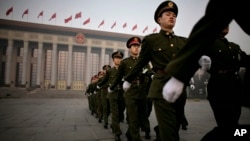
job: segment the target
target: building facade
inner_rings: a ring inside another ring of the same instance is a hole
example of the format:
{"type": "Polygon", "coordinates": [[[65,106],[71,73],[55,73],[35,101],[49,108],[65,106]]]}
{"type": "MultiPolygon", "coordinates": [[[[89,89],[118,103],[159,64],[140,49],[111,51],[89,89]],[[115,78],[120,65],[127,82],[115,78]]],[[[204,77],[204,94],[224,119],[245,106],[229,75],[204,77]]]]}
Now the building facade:
{"type": "Polygon", "coordinates": [[[113,52],[118,50],[124,53],[126,58],[129,55],[126,46],[127,39],[134,35],[123,34],[99,31],[88,30],[76,28],[63,27],[39,24],[13,21],[4,20],[0,20],[0,68],[0,87],[14,87],[54,89],[63,90],[69,89],[76,90],[84,90],[90,81],[91,77],[99,72],[102,68],[102,66],[108,64],[112,66],[112,62],[111,55],[113,52]]]}

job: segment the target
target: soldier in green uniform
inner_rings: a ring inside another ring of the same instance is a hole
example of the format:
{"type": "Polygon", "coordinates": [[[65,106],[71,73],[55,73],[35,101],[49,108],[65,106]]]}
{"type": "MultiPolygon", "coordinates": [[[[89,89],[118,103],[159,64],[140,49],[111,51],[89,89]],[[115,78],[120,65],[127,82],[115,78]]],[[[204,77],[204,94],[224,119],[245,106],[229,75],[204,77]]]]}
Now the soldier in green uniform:
{"type": "MultiPolygon", "coordinates": [[[[141,128],[144,130],[146,134],[146,138],[149,139],[150,137],[150,126],[149,121],[147,117],[146,106],[146,102],[147,88],[145,87],[146,81],[144,81],[144,78],[142,72],[143,72],[143,68],[141,68],[139,73],[135,76],[133,78],[131,82],[132,83],[131,88],[127,90],[124,94],[126,110],[128,118],[128,129],[126,135],[128,139],[128,140],[137,141],[141,141],[140,132],[140,126],[145,126],[141,128]]],[[[115,79],[110,87],[111,91],[115,89],[116,85],[120,83],[124,76],[126,76],[129,72],[134,66],[138,60],[137,59],[140,49],[141,39],[138,37],[131,37],[127,42],[127,49],[128,47],[130,53],[130,57],[123,59],[118,69],[118,71],[115,79]]]]}
{"type": "MultiPolygon", "coordinates": [[[[227,139],[231,139],[230,133],[234,132],[236,127],[238,129],[240,114],[241,116],[241,102],[242,98],[241,87],[241,82],[239,74],[240,67],[250,67],[250,55],[246,55],[246,53],[242,51],[238,45],[232,42],[229,42],[225,37],[229,31],[229,27],[226,27],[221,33],[217,40],[216,40],[209,49],[208,47],[205,54],[211,58],[211,67],[208,71],[210,75],[207,88],[208,92],[208,96],[207,97],[214,114],[215,119],[218,126],[210,132],[201,139],[205,141],[215,140],[221,137],[224,139],[227,137],[230,137],[227,139]]],[[[204,55],[201,59],[206,59],[204,55]]]]}
{"type": "MultiPolygon", "coordinates": [[[[108,118],[110,111],[109,101],[107,97],[108,90],[107,90],[109,83],[108,85],[108,81],[101,86],[103,87],[99,87],[100,82],[102,82],[105,77],[105,76],[103,77],[102,78],[98,80],[97,85],[97,89],[100,89],[101,95],[101,102],[103,111],[102,114],[103,112],[104,128],[107,129],[108,127],[108,118]]],[[[111,68],[111,66],[109,65],[104,65],[103,68],[103,70],[106,76],[106,74],[107,70],[111,68]]]]}
{"type": "MultiPolygon", "coordinates": [[[[102,122],[103,114],[103,107],[101,97],[101,89],[97,89],[97,87],[96,88],[95,86],[95,90],[94,92],[96,100],[95,103],[96,101],[96,106],[97,114],[98,122],[100,123],[102,122]]],[[[99,80],[103,78],[105,74],[104,71],[99,71],[98,74],[98,80],[96,83],[96,86],[98,85],[97,84],[99,80]]]]}
{"type": "Polygon", "coordinates": [[[92,115],[96,114],[97,116],[96,105],[95,96],[94,92],[96,87],[96,84],[98,80],[98,76],[96,75],[94,75],[91,80],[91,82],[88,87],[86,93],[87,91],[88,98],[90,103],[91,115],[92,115]]]}
{"type": "Polygon", "coordinates": [[[92,101],[91,96],[92,94],[90,92],[91,88],[93,85],[94,77],[91,77],[91,79],[90,83],[87,88],[85,92],[85,94],[88,98],[88,102],[89,110],[90,110],[92,115],[94,114],[94,111],[92,105],[92,101]]]}
{"type": "Polygon", "coordinates": [[[179,134],[178,134],[183,117],[184,111],[184,104],[186,100],[186,95],[185,91],[179,99],[174,103],[169,103],[163,98],[162,93],[162,89],[168,78],[163,70],[167,63],[171,61],[186,42],[186,38],[178,36],[174,34],[173,29],[175,25],[178,12],[177,6],[174,2],[170,1],[163,1],[158,7],[155,12],[154,17],[155,22],[159,24],[161,28],[160,32],[152,34],[145,36],[142,42],[142,48],[137,62],[134,67],[130,72],[124,79],[125,81],[123,85],[123,88],[131,87],[134,79],[144,66],[151,62],[155,73],[150,87],[148,97],[152,98],[159,127],[160,139],[162,141],[179,141],[179,134]]]}
{"type": "MultiPolygon", "coordinates": [[[[124,106],[123,101],[124,103],[123,96],[123,92],[121,84],[120,84],[115,87],[113,92],[109,92],[107,95],[108,99],[109,97],[110,106],[112,117],[112,122],[111,126],[112,130],[115,135],[115,141],[121,141],[120,136],[122,133],[120,126],[120,118],[122,114],[123,116],[124,110],[124,106]]],[[[104,85],[108,83],[110,85],[112,81],[113,81],[117,74],[118,68],[123,57],[123,53],[119,51],[115,51],[117,52],[112,53],[112,57],[114,65],[115,66],[111,68],[106,71],[106,74],[100,82],[99,81],[97,87],[102,88],[100,87],[106,86],[104,85]]]]}

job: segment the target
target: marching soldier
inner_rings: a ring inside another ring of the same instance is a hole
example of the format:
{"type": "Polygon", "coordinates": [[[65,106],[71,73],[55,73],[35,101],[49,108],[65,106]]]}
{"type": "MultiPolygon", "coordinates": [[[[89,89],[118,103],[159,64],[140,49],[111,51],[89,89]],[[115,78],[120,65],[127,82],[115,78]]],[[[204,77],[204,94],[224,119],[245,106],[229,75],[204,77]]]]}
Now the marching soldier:
{"type": "MultiPolygon", "coordinates": [[[[221,33],[217,40],[213,43],[211,47],[206,50],[206,55],[211,58],[211,67],[208,71],[210,75],[207,88],[208,92],[208,96],[207,97],[214,114],[215,119],[218,126],[210,132],[201,139],[205,141],[211,140],[215,140],[219,138],[218,135],[222,135],[222,138],[229,137],[230,140],[232,138],[229,136],[233,128],[233,132],[239,125],[239,120],[241,113],[242,100],[241,85],[241,80],[239,74],[240,67],[250,67],[250,55],[246,55],[246,53],[242,51],[238,45],[232,42],[229,42],[225,37],[229,31],[228,25],[221,33]]],[[[203,59],[207,56],[203,56],[202,59],[203,59]]]]}
{"type": "MultiPolygon", "coordinates": [[[[177,6],[174,2],[170,1],[163,1],[158,7],[155,12],[154,17],[155,22],[160,25],[161,29],[159,33],[152,34],[145,36],[142,42],[142,48],[138,60],[132,70],[126,75],[123,87],[128,88],[132,86],[134,79],[144,66],[151,62],[155,73],[150,87],[148,97],[152,98],[159,127],[160,139],[162,141],[179,141],[179,134],[178,134],[180,127],[184,114],[184,104],[186,100],[186,95],[185,91],[178,100],[174,103],[170,103],[163,99],[162,93],[163,87],[165,83],[168,79],[164,70],[165,66],[171,61],[186,42],[186,38],[178,36],[174,34],[173,29],[175,25],[178,12],[177,6]]],[[[158,130],[158,127],[154,128],[158,130]]]]}
{"type": "MultiPolygon", "coordinates": [[[[109,83],[108,85],[108,81],[101,86],[103,87],[99,87],[99,83],[102,82],[105,77],[105,76],[100,79],[99,80],[97,83],[97,89],[100,89],[101,93],[101,102],[103,111],[102,114],[103,112],[104,128],[107,129],[108,127],[108,118],[110,111],[109,101],[107,97],[108,90],[107,90],[109,83]]],[[[111,68],[111,66],[109,65],[104,65],[103,68],[103,70],[106,76],[106,74],[107,70],[111,68]]]]}
{"type": "Polygon", "coordinates": [[[95,97],[94,91],[95,91],[96,84],[98,80],[98,76],[96,75],[95,75],[91,78],[91,82],[88,87],[86,91],[86,93],[88,96],[89,103],[90,105],[91,115],[92,115],[96,114],[97,116],[96,106],[95,97]]]}
{"type": "MultiPolygon", "coordinates": [[[[127,90],[124,94],[127,115],[128,117],[128,129],[126,135],[129,141],[130,140],[137,141],[141,141],[140,132],[140,126],[145,126],[141,128],[145,131],[146,138],[149,139],[150,137],[150,126],[149,121],[147,117],[146,106],[146,101],[147,89],[145,86],[146,81],[144,81],[144,78],[142,72],[143,72],[143,68],[141,68],[139,73],[135,76],[133,78],[131,82],[131,88],[127,90]]],[[[123,59],[118,69],[118,71],[115,79],[112,83],[110,87],[111,91],[115,89],[115,88],[129,72],[134,66],[138,60],[137,59],[140,49],[141,39],[138,37],[133,37],[127,40],[127,47],[129,50],[131,56],[125,59],[123,59]]]]}
{"type": "MultiPolygon", "coordinates": [[[[97,114],[98,122],[100,123],[102,122],[103,114],[103,109],[101,97],[101,89],[98,89],[95,87],[95,92],[94,90],[96,100],[96,104],[97,114]]],[[[100,79],[104,77],[105,73],[104,71],[99,71],[98,74],[98,82],[97,80],[96,85],[94,86],[97,86],[97,84],[100,79]]]]}
{"type": "MultiPolygon", "coordinates": [[[[121,141],[120,136],[122,133],[120,126],[120,119],[124,112],[125,108],[123,103],[124,103],[122,86],[121,85],[121,81],[114,89],[114,91],[107,94],[108,99],[109,97],[110,106],[112,117],[112,122],[111,126],[112,130],[115,135],[115,141],[121,141]]],[[[112,57],[114,65],[115,66],[111,68],[106,71],[106,74],[100,82],[99,81],[97,87],[101,87],[105,86],[106,83],[111,84],[111,83],[115,78],[117,74],[118,68],[123,57],[123,53],[118,51],[112,53],[112,57]]]]}

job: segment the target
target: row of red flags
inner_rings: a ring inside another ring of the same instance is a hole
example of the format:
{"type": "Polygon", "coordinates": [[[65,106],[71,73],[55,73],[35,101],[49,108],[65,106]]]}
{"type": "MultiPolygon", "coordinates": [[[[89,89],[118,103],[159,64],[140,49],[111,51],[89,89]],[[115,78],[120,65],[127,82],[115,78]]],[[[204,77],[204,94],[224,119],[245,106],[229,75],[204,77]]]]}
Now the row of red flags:
{"type": "MultiPolygon", "coordinates": [[[[74,19],[82,18],[82,12],[79,12],[75,14],[74,19]]],[[[71,21],[72,19],[73,21],[73,17],[71,14],[71,16],[65,19],[64,18],[64,23],[67,23],[71,21]]],[[[13,11],[13,7],[10,7],[6,12],[6,16],[10,15],[13,11]]],[[[88,18],[84,21],[83,22],[82,24],[85,25],[89,23],[90,23],[91,20],[90,17],[88,18]]],[[[23,12],[22,17],[22,18],[26,15],[28,15],[29,11],[29,9],[27,9],[23,12]]],[[[54,15],[53,13],[49,19],[50,22],[52,19],[56,19],[56,13],[54,13],[54,15]]],[[[104,26],[105,22],[103,19],[98,26],[99,29],[103,24],[104,26]]],[[[38,14],[37,18],[43,17],[43,11],[42,11],[38,14]]],[[[132,31],[136,30],[138,27],[136,23],[132,28],[132,31]]],[[[143,33],[144,33],[148,30],[148,26],[147,26],[143,29],[143,33]]],[[[116,21],[112,24],[111,29],[113,29],[116,25],[116,21]]],[[[124,28],[128,27],[127,26],[127,23],[125,23],[121,26],[124,28]]],[[[157,32],[157,28],[156,26],[153,30],[153,33],[157,32]]]]}

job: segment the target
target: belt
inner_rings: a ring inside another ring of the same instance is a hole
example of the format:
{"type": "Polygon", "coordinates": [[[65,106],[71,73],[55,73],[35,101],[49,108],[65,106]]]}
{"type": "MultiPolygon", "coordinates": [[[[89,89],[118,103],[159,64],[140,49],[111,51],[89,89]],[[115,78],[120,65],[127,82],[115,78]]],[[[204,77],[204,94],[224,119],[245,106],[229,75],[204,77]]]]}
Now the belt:
{"type": "Polygon", "coordinates": [[[140,83],[140,81],[139,80],[135,80],[130,83],[135,84],[139,85],[140,83]]]}
{"type": "Polygon", "coordinates": [[[231,75],[237,75],[238,73],[238,71],[232,70],[217,70],[216,73],[218,74],[231,75]]]}
{"type": "Polygon", "coordinates": [[[161,74],[166,74],[165,70],[161,69],[159,69],[155,71],[156,73],[161,74]]]}

